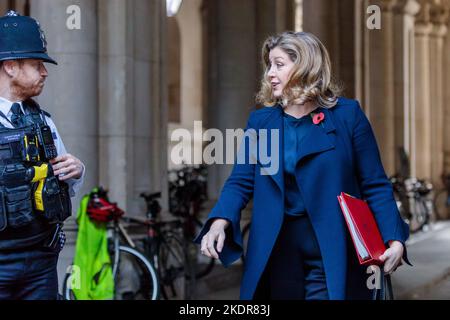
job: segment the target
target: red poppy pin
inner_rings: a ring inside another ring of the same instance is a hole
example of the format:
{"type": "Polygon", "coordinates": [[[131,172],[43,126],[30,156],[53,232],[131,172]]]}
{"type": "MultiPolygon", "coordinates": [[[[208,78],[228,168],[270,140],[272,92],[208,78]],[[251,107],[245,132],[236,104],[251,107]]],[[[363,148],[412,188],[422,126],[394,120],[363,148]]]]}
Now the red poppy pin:
{"type": "Polygon", "coordinates": [[[314,124],[318,125],[319,124],[325,119],[325,116],[323,112],[319,112],[321,113],[311,113],[311,116],[314,124]]]}

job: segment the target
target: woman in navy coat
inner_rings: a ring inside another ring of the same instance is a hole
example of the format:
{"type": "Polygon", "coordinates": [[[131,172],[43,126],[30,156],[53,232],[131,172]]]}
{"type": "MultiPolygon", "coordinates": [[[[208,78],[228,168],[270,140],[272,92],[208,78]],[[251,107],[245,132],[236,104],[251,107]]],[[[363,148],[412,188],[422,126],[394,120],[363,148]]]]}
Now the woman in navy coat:
{"type": "Polygon", "coordinates": [[[263,47],[263,60],[265,71],[257,101],[269,106],[251,112],[245,132],[248,139],[243,141],[240,152],[252,154],[251,141],[260,143],[263,130],[277,143],[268,144],[269,154],[279,159],[274,172],[268,169],[269,163],[256,156],[256,161],[247,160],[236,163],[218,199],[196,241],[201,244],[201,251],[204,255],[220,259],[226,267],[242,255],[242,236],[240,228],[241,211],[253,196],[254,203],[240,295],[241,299],[369,299],[372,293],[366,285],[369,275],[364,267],[360,266],[336,196],[344,192],[367,201],[374,215],[387,249],[381,258],[384,262],[384,271],[391,274],[406,258],[404,244],[409,235],[408,226],[401,218],[394,199],[392,187],[385,173],[371,126],[357,101],[338,97],[338,89],[332,84],[329,55],[323,45],[313,34],[286,32],[266,40],[263,47]]]}

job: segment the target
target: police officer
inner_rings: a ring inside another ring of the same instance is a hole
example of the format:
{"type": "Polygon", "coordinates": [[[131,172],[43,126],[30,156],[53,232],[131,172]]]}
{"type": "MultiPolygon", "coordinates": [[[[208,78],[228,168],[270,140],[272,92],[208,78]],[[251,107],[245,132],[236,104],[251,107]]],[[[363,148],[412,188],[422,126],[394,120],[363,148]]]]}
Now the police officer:
{"type": "Polygon", "coordinates": [[[5,16],[0,18],[0,299],[54,299],[58,298],[57,260],[64,241],[62,222],[70,215],[71,207],[70,199],[81,186],[84,174],[84,164],[74,156],[67,153],[57,129],[49,114],[42,110],[32,98],[39,95],[42,91],[48,74],[44,62],[58,64],[47,55],[46,40],[38,22],[30,17],[20,15],[10,10],[5,16]]]}

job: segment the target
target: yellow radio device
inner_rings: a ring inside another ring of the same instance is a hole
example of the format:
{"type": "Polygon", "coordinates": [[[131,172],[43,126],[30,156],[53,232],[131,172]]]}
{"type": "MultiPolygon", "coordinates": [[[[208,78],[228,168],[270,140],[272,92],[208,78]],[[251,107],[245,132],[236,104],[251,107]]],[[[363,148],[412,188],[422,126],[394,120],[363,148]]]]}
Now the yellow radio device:
{"type": "Polygon", "coordinates": [[[34,134],[25,134],[23,137],[24,149],[24,153],[25,153],[24,157],[26,161],[31,161],[35,162],[40,161],[39,151],[39,147],[38,136],[34,134]]]}

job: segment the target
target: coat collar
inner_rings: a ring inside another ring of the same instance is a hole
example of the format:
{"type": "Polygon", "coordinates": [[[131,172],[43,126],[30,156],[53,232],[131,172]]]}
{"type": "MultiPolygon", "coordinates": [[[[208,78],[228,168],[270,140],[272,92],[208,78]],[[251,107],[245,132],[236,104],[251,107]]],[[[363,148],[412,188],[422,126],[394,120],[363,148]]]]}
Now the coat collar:
{"type": "MultiPolygon", "coordinates": [[[[302,147],[297,160],[297,167],[303,161],[325,151],[335,148],[334,140],[330,139],[330,133],[336,130],[332,117],[332,112],[327,108],[319,107],[316,111],[323,112],[325,116],[324,120],[318,125],[313,124],[309,129],[302,141],[302,147]]],[[[274,108],[274,112],[270,114],[261,125],[262,129],[279,129],[279,153],[279,169],[276,174],[270,176],[276,183],[284,196],[284,151],[283,109],[281,105],[277,104],[274,108]]]]}

